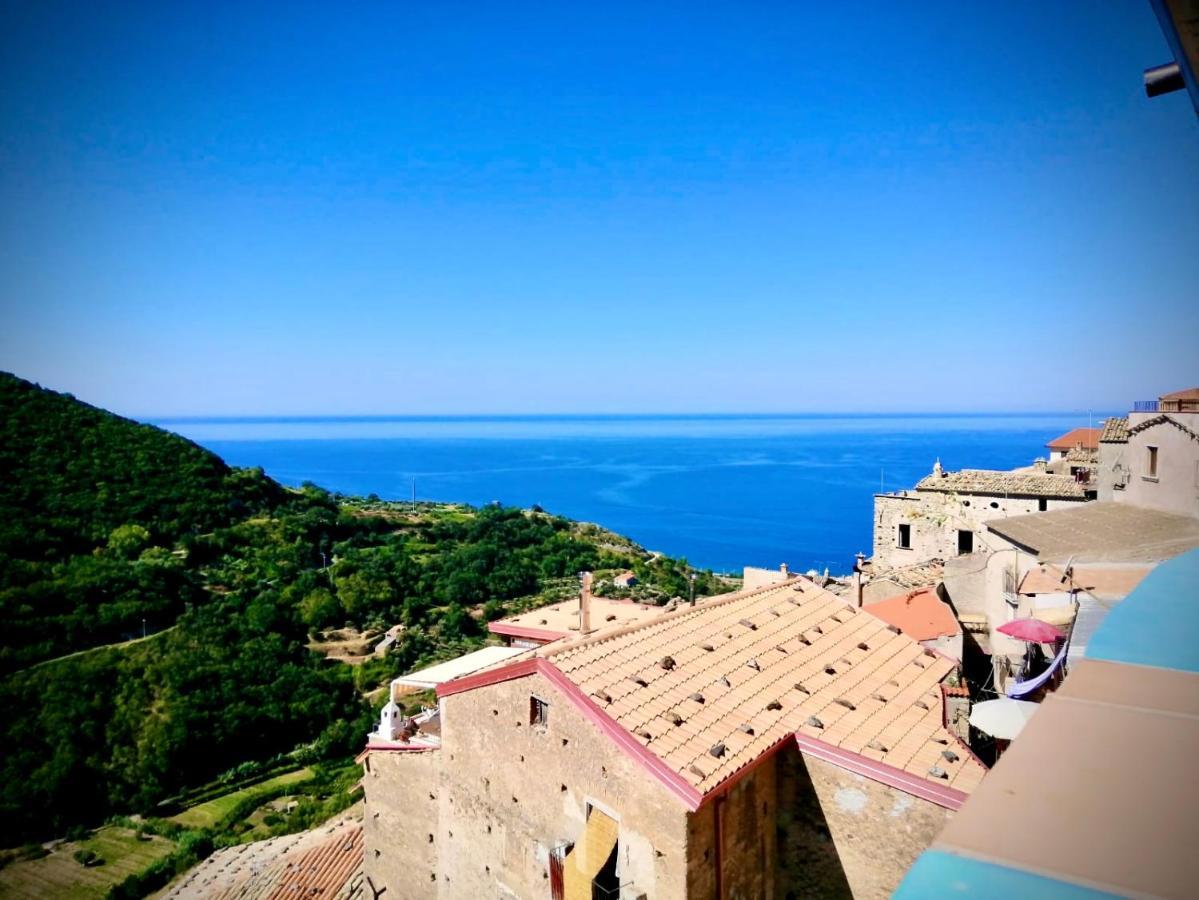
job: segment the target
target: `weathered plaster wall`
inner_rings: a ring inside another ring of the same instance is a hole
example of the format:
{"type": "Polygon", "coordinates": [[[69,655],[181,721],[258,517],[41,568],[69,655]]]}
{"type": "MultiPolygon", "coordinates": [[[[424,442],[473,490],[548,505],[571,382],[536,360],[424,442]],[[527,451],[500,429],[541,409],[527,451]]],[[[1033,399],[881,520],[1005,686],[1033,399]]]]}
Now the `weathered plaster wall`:
{"type": "Polygon", "coordinates": [[[442,897],[549,897],[548,854],[558,842],[577,842],[583,834],[588,802],[619,821],[618,868],[622,880],[656,900],[684,898],[686,865],[686,810],[683,804],[584,717],[565,696],[538,674],[443,698],[443,750],[439,883],[442,897]],[[549,702],[548,725],[543,729],[528,724],[531,694],[549,702]]]}
{"type": "MultiPolygon", "coordinates": [[[[1006,497],[995,495],[908,491],[898,494],[875,494],[873,559],[876,564],[896,567],[915,564],[936,558],[948,560],[958,555],[958,530],[968,530],[974,532],[974,548],[976,552],[988,547],[988,536],[981,527],[986,521],[1040,511],[1040,499],[1035,497],[1006,497]],[[899,524],[911,525],[911,545],[908,550],[898,546],[899,524]]],[[[1047,510],[1069,507],[1085,501],[1048,499],[1044,502],[1047,510]]]]}
{"type": "Polygon", "coordinates": [[[779,839],[790,885],[780,881],[777,898],[829,898],[852,897],[861,900],[883,900],[890,896],[919,854],[929,847],[952,813],[932,803],[795,751],[779,754],[780,779],[787,792],[782,801],[794,811],[779,839]]]}
{"type": "Polygon", "coordinates": [[[404,752],[376,752],[369,753],[364,765],[365,812],[364,817],[364,873],[375,890],[387,888],[386,898],[428,897],[436,894],[432,879],[437,870],[440,779],[440,751],[404,752]]]}
{"type": "Polygon", "coordinates": [[[1097,492],[1097,501],[1109,501],[1117,499],[1117,494],[1122,494],[1126,479],[1122,477],[1117,477],[1117,465],[1122,471],[1126,468],[1124,461],[1125,443],[1109,443],[1099,444],[1099,464],[1096,482],[1097,492]]]}
{"type": "MultiPolygon", "coordinates": [[[[1115,500],[1178,514],[1199,516],[1199,441],[1170,423],[1162,423],[1130,436],[1123,455],[1123,462],[1128,471],[1127,487],[1115,493],[1115,500]],[[1148,466],[1150,445],[1158,448],[1157,476],[1150,476],[1148,466]]],[[[1199,413],[1167,413],[1168,417],[1199,433],[1199,413]]],[[[1144,421],[1154,418],[1156,414],[1132,413],[1129,417],[1130,429],[1144,421]]]]}

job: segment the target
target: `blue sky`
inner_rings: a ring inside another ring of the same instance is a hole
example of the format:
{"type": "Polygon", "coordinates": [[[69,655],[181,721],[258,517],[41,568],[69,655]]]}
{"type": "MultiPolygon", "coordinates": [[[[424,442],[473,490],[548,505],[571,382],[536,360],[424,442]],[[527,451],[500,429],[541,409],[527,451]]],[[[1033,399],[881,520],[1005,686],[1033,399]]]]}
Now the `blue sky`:
{"type": "Polygon", "coordinates": [[[1148,2],[1063,3],[740,4],[397,4],[6,5],[0,67],[0,367],[129,415],[728,411],[1111,409],[1199,381],[1199,124],[1185,94],[1145,99],[1139,73],[1169,56],[1148,2]]]}

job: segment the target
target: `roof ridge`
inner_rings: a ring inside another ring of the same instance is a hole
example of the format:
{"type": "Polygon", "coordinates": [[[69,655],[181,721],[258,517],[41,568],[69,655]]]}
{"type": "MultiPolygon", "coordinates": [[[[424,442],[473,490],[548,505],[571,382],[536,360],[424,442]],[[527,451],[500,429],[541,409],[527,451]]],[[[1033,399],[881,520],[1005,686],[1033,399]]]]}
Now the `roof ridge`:
{"type": "Polygon", "coordinates": [[[553,647],[547,647],[537,654],[542,658],[548,659],[608,640],[614,639],[639,630],[661,625],[687,615],[697,614],[754,596],[789,588],[794,589],[797,582],[805,582],[822,591],[834,595],[802,576],[796,575],[784,582],[764,586],[746,591],[737,592],[701,601],[695,607],[689,604],[647,620],[608,630],[602,630],[569,643],[553,647]]]}

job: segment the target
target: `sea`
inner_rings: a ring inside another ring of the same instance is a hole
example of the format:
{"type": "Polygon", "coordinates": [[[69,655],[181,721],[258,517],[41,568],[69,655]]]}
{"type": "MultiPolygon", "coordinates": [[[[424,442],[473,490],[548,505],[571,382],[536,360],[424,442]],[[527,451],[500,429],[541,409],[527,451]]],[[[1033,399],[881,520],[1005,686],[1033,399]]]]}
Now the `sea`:
{"type": "Polygon", "coordinates": [[[308,480],[332,491],[395,500],[417,500],[542,507],[546,511],[597,524],[629,537],[648,549],[682,557],[702,568],[735,573],[747,565],[847,573],[856,552],[871,552],[873,494],[912,487],[939,459],[946,468],[1009,468],[1030,464],[1052,438],[1089,422],[1086,413],[976,415],[766,415],[409,417],[160,419],[152,422],[206,446],[234,466],[259,466],[278,481],[295,487],[308,480]]]}

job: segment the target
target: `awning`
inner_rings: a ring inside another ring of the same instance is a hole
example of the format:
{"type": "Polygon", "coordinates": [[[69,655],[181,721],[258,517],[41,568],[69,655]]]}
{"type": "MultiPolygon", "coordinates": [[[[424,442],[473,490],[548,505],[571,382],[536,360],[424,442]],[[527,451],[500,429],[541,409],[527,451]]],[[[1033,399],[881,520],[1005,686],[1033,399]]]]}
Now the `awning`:
{"type": "Polygon", "coordinates": [[[592,900],[592,882],[607,862],[617,844],[619,827],[617,822],[597,809],[592,808],[588,817],[583,838],[567,856],[565,868],[565,900],[592,900]]]}

